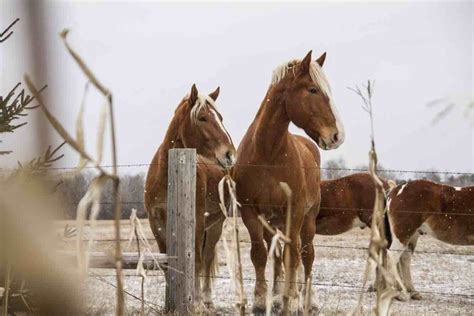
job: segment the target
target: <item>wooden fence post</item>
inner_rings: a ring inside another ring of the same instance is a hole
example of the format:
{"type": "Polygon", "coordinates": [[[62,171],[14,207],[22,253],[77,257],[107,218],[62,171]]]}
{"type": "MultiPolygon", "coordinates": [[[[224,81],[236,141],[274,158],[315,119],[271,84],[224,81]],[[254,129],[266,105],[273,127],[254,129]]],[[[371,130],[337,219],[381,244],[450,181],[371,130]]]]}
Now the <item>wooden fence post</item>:
{"type": "Polygon", "coordinates": [[[170,258],[168,260],[167,278],[168,282],[167,287],[167,310],[176,312],[182,314],[193,313],[195,294],[195,209],[196,185],[196,153],[195,149],[169,149],[168,182],[167,237],[167,254],[170,258]]]}

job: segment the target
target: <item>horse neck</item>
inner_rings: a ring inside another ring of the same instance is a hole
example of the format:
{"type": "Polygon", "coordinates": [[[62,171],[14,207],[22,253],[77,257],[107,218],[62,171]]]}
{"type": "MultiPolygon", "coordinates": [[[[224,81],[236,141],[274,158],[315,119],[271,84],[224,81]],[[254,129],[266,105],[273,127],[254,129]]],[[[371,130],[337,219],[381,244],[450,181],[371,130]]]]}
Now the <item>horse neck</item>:
{"type": "Polygon", "coordinates": [[[160,171],[167,176],[168,164],[168,153],[170,149],[181,148],[186,148],[185,143],[181,138],[179,134],[179,128],[181,119],[178,114],[175,114],[166,132],[164,140],[161,145],[159,149],[159,155],[160,171]]]}
{"type": "Polygon", "coordinates": [[[274,154],[284,150],[288,143],[288,137],[289,133],[288,129],[290,121],[285,108],[285,102],[283,96],[283,91],[273,87],[270,87],[262,103],[254,121],[255,127],[253,135],[258,151],[266,157],[272,157],[274,154]]]}

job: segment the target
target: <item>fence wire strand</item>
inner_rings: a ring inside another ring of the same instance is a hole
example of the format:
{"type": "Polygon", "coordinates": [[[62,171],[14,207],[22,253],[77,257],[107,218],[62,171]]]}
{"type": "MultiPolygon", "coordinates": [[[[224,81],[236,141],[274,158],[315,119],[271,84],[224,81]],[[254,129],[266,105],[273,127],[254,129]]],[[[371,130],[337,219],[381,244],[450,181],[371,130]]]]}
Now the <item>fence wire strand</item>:
{"type": "MultiPolygon", "coordinates": [[[[414,170],[392,169],[382,169],[377,171],[383,173],[402,173],[425,174],[438,174],[465,175],[470,176],[474,175],[474,172],[452,171],[443,170],[445,171],[427,170],[414,170]]],[[[314,169],[338,171],[363,172],[368,172],[368,169],[364,168],[354,168],[332,167],[308,167],[302,166],[301,169],[314,169]]],[[[236,164],[236,166],[245,167],[251,167],[281,168],[294,168],[293,166],[277,165],[253,164],[236,164]]],[[[149,167],[155,165],[165,165],[161,163],[139,163],[135,164],[122,164],[115,166],[118,168],[149,167]]],[[[79,167],[50,167],[46,168],[41,168],[41,170],[49,171],[75,170],[79,167]]],[[[220,166],[219,164],[215,163],[196,162],[197,165],[220,166]]],[[[0,172],[13,172],[17,169],[5,168],[0,168],[0,172]]],[[[100,165],[101,168],[113,168],[113,165],[100,165]]],[[[98,166],[86,166],[81,169],[94,169],[98,166]]]]}
{"type": "MultiPolygon", "coordinates": [[[[315,286],[324,287],[330,287],[345,288],[351,291],[359,291],[362,287],[348,284],[329,283],[315,282],[311,282],[311,285],[315,286]]],[[[417,292],[425,294],[440,295],[459,297],[470,299],[474,299],[474,295],[470,294],[466,294],[451,292],[428,291],[426,290],[417,290],[417,292]]],[[[231,280],[230,276],[208,276],[212,279],[231,280]]],[[[108,275],[101,275],[91,271],[95,276],[106,277],[111,277],[115,276],[114,274],[108,275]]],[[[257,278],[243,278],[243,281],[248,282],[255,282],[257,278]]],[[[301,285],[305,285],[305,282],[295,281],[290,283],[301,285]]],[[[280,281],[276,280],[275,282],[285,283],[284,279],[280,281]]],[[[164,274],[158,274],[155,276],[164,277],[164,274]]],[[[203,275],[199,275],[196,277],[206,277],[203,275]]],[[[267,283],[270,280],[265,279],[267,283]]],[[[157,307],[159,305],[153,304],[157,307]]]]}

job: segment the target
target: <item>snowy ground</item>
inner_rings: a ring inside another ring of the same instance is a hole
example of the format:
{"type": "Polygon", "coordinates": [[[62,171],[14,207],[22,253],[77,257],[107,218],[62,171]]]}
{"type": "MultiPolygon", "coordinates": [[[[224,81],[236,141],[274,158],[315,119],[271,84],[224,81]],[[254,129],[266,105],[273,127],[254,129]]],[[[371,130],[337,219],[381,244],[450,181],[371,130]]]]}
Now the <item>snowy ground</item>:
{"type": "MultiPolygon", "coordinates": [[[[448,245],[428,237],[422,236],[419,241],[412,265],[413,281],[416,289],[422,293],[423,301],[394,302],[393,309],[395,315],[472,315],[474,311],[474,248],[448,245]],[[450,253],[446,254],[422,253],[424,251],[450,253]]],[[[370,231],[357,229],[345,234],[331,237],[319,236],[315,237],[316,251],[313,280],[318,305],[321,310],[321,315],[329,315],[346,314],[355,306],[365,266],[366,251],[362,249],[350,249],[354,247],[364,247],[368,245],[370,231]]],[[[84,293],[88,314],[95,315],[108,315],[114,313],[115,299],[115,279],[114,270],[104,269],[91,269],[84,293]]],[[[219,243],[219,260],[220,270],[214,284],[214,303],[216,308],[213,314],[234,314],[232,306],[236,296],[227,270],[222,243],[219,243]]],[[[156,315],[164,305],[164,277],[160,271],[151,271],[145,282],[145,290],[146,310],[149,315],[156,315]]],[[[241,234],[241,246],[245,287],[249,304],[248,313],[253,299],[254,270],[249,257],[250,245],[246,229],[242,225],[241,234]]],[[[140,297],[140,279],[133,270],[125,270],[125,289],[130,295],[125,295],[128,314],[138,314],[140,309],[140,301],[132,296],[140,297]]],[[[96,230],[97,240],[94,250],[107,251],[112,248],[113,229],[111,221],[103,221],[96,230]]],[[[364,311],[367,315],[374,304],[375,294],[367,292],[364,296],[364,311]]],[[[129,225],[124,220],[122,232],[123,240],[129,237],[129,225]]],[[[134,251],[134,243],[127,249],[127,242],[123,241],[123,245],[126,251],[134,251]]],[[[147,230],[147,236],[153,238],[145,219],[144,226],[147,230]]],[[[72,249],[74,242],[65,242],[65,248],[72,249]]],[[[157,250],[155,243],[151,241],[155,251],[157,250]]]]}

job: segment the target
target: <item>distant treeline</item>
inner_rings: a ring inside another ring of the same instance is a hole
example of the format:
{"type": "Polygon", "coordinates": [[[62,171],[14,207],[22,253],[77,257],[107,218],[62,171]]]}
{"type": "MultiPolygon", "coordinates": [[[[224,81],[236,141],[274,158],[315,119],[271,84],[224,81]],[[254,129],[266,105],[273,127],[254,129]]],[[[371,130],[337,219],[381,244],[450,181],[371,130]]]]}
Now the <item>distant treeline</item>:
{"type": "MultiPolygon", "coordinates": [[[[145,173],[141,173],[133,175],[121,175],[121,184],[122,218],[130,218],[132,208],[137,209],[137,213],[140,218],[146,218],[147,214],[144,205],[144,187],[145,173]]],[[[74,177],[65,179],[56,189],[62,198],[64,205],[64,217],[67,219],[72,219],[76,217],[76,211],[78,203],[86,192],[88,184],[92,178],[92,174],[85,172],[74,177]]],[[[465,186],[474,185],[474,175],[464,174],[460,175],[454,174],[450,174],[436,173],[434,169],[424,173],[396,172],[379,172],[383,178],[397,180],[426,179],[455,186],[465,186]]],[[[329,160],[324,163],[321,172],[322,179],[334,179],[358,172],[363,172],[358,169],[367,170],[367,166],[361,166],[350,168],[347,167],[346,162],[342,159],[329,160]]],[[[99,214],[99,219],[114,219],[114,212],[112,208],[112,191],[111,183],[108,183],[103,190],[101,202],[101,210],[99,214]]],[[[379,166],[379,170],[384,170],[384,166],[379,166]]]]}
{"type": "MultiPolygon", "coordinates": [[[[470,186],[474,185],[474,174],[452,174],[436,171],[438,170],[427,170],[424,172],[415,172],[408,170],[392,170],[381,165],[378,165],[379,175],[380,176],[386,179],[391,179],[397,181],[405,181],[417,179],[425,179],[453,186],[470,186]],[[391,170],[387,172],[382,170],[391,170]]],[[[334,179],[349,175],[354,173],[367,171],[368,170],[366,165],[362,165],[354,167],[348,167],[344,159],[335,159],[333,160],[329,160],[324,163],[321,172],[322,179],[334,179]]]]}
{"type": "MultiPolygon", "coordinates": [[[[131,214],[132,209],[137,209],[137,213],[138,217],[143,218],[147,217],[144,205],[144,182],[145,176],[143,172],[135,175],[123,175],[120,177],[121,181],[122,218],[129,218],[131,214]]],[[[80,200],[85,194],[92,177],[92,173],[84,172],[73,177],[64,179],[57,188],[57,192],[63,201],[64,217],[67,219],[75,219],[77,206],[80,200]]],[[[114,219],[114,212],[112,202],[112,183],[110,180],[103,189],[101,200],[101,208],[98,219],[114,219]]]]}

